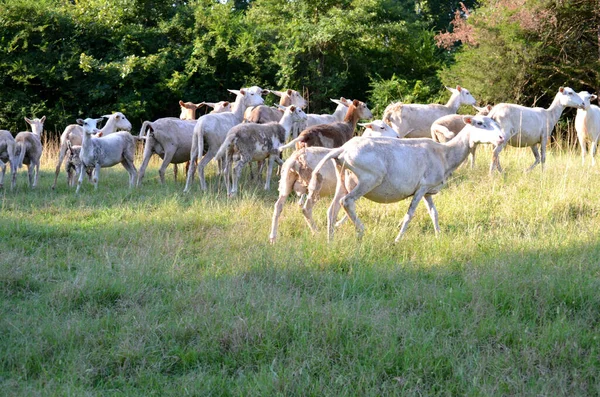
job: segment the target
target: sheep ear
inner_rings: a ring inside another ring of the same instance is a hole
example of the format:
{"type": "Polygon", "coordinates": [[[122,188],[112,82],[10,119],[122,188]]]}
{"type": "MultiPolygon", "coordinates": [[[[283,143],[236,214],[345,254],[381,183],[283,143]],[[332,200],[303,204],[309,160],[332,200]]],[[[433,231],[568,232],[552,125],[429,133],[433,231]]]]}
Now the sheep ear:
{"type": "Polygon", "coordinates": [[[290,111],[290,112],[294,112],[296,111],[296,107],[293,105],[289,107],[290,111]]]}
{"type": "Polygon", "coordinates": [[[109,118],[113,115],[111,114],[109,115],[105,115],[101,116],[100,120],[102,120],[102,118],[109,118]]]}
{"type": "Polygon", "coordinates": [[[343,103],[347,103],[348,101],[349,100],[344,97],[340,97],[340,101],[343,103]]]}
{"type": "Polygon", "coordinates": [[[230,102],[228,101],[224,101],[223,103],[223,107],[225,107],[230,106],[230,102]]]}
{"type": "Polygon", "coordinates": [[[559,87],[559,91],[560,93],[564,93],[564,87],[560,86],[562,87],[559,87]]]}
{"type": "Polygon", "coordinates": [[[337,105],[343,104],[345,104],[340,101],[340,100],[330,98],[330,100],[334,103],[339,104],[337,105]]]}
{"type": "Polygon", "coordinates": [[[590,101],[593,101],[597,99],[597,95],[593,94],[592,94],[590,98],[590,101]]]}
{"type": "Polygon", "coordinates": [[[95,119],[96,121],[96,123],[101,123],[103,120],[103,118],[99,118],[95,119]]]}
{"type": "Polygon", "coordinates": [[[286,109],[286,107],[279,104],[274,105],[280,110],[281,110],[285,111],[286,109]]]}
{"type": "Polygon", "coordinates": [[[489,104],[485,107],[488,111],[491,111],[493,109],[493,105],[489,104]]]}
{"type": "Polygon", "coordinates": [[[24,119],[27,123],[31,125],[33,123],[32,120],[31,120],[26,117],[24,117],[24,119]]]}
{"type": "Polygon", "coordinates": [[[80,118],[79,117],[76,121],[78,125],[84,126],[82,125],[84,125],[84,120],[80,118]]]}
{"type": "Polygon", "coordinates": [[[356,99],[352,101],[352,104],[356,107],[358,107],[360,103],[360,101],[356,99]]]}
{"type": "Polygon", "coordinates": [[[459,85],[457,85],[456,88],[457,91],[460,92],[462,91],[462,87],[459,85]]]}
{"type": "Polygon", "coordinates": [[[473,119],[472,116],[465,116],[464,115],[463,120],[465,123],[466,124],[471,124],[473,123],[473,119]]]}
{"type": "Polygon", "coordinates": [[[287,95],[290,96],[293,94],[293,90],[289,89],[287,91],[287,95]]]}
{"type": "Polygon", "coordinates": [[[266,89],[263,89],[261,93],[261,95],[265,95],[269,94],[270,90],[266,89]]]}
{"type": "Polygon", "coordinates": [[[181,100],[179,100],[179,104],[181,107],[185,107],[185,103],[181,100]]]}
{"type": "Polygon", "coordinates": [[[283,95],[283,93],[279,91],[271,90],[270,89],[270,93],[271,93],[279,97],[282,97],[283,95]]]}
{"type": "Polygon", "coordinates": [[[371,123],[359,123],[357,124],[366,128],[372,128],[371,123]]]}
{"type": "Polygon", "coordinates": [[[46,116],[43,116],[40,120],[41,123],[43,124],[45,121],[46,120],[46,116]]]}
{"type": "Polygon", "coordinates": [[[228,89],[228,91],[236,95],[245,95],[245,91],[243,89],[241,90],[236,90],[228,89]]]}
{"type": "Polygon", "coordinates": [[[454,92],[455,90],[455,89],[451,87],[445,86],[445,88],[451,92],[454,92]]]}

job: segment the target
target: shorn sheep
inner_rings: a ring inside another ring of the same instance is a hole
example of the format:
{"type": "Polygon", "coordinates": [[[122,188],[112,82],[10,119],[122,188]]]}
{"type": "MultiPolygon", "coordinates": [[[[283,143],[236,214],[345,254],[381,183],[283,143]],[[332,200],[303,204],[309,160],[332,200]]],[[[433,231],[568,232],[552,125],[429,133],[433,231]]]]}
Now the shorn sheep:
{"type": "Polygon", "coordinates": [[[353,101],[347,99],[341,96],[339,100],[335,99],[329,99],[333,102],[337,104],[337,106],[333,114],[308,114],[307,117],[306,128],[322,124],[327,124],[344,121],[348,108],[353,101]]]}
{"type": "Polygon", "coordinates": [[[323,124],[310,127],[301,132],[299,136],[286,145],[280,147],[280,151],[296,146],[297,149],[304,147],[318,146],[332,148],[340,146],[352,138],[359,119],[370,119],[373,117],[371,112],[365,103],[355,99],[348,108],[344,121],[328,124],[323,124]]]}
{"type": "Polygon", "coordinates": [[[231,112],[205,115],[199,119],[194,128],[189,168],[184,192],[190,192],[197,166],[200,179],[200,185],[202,190],[206,190],[206,183],[204,173],[204,168],[216,153],[225,139],[228,131],[236,125],[242,123],[244,112],[247,107],[262,104],[264,101],[260,94],[248,90],[243,89],[239,90],[228,90],[237,96],[231,112]],[[203,153],[205,142],[208,148],[207,152],[196,165],[196,163],[203,153]]]}
{"type": "Polygon", "coordinates": [[[461,105],[473,105],[477,102],[467,89],[458,86],[455,88],[446,87],[452,94],[446,105],[436,104],[404,104],[399,102],[388,105],[384,111],[383,120],[395,130],[400,138],[427,138],[431,137],[431,126],[433,122],[443,116],[456,113],[461,105]]]}
{"type": "MultiPolygon", "coordinates": [[[[82,145],[83,129],[79,124],[71,124],[66,127],[60,138],[59,155],[55,170],[55,176],[52,189],[56,188],[57,181],[60,171],[63,162],[68,148],[67,142],[70,142],[74,146],[78,146],[82,145]]],[[[101,136],[106,136],[121,130],[130,131],[132,127],[131,124],[124,114],[120,112],[116,112],[109,115],[101,116],[108,119],[102,129],[99,130],[101,136]]]]}
{"type": "Polygon", "coordinates": [[[15,140],[10,131],[4,130],[0,130],[0,166],[1,170],[0,179],[0,188],[3,188],[4,178],[5,176],[7,163],[10,164],[12,181],[11,184],[11,189],[14,189],[16,182],[17,163],[17,159],[15,155],[15,148],[16,144],[15,140]]]}
{"type": "Polygon", "coordinates": [[[216,155],[217,160],[226,154],[225,167],[225,176],[227,189],[230,196],[236,194],[241,173],[245,164],[255,161],[269,160],[265,185],[265,190],[269,190],[272,171],[275,162],[279,157],[279,147],[286,142],[295,124],[306,121],[306,115],[300,107],[292,105],[286,108],[281,119],[278,123],[273,122],[265,124],[244,123],[236,126],[231,129],[216,155]],[[233,168],[232,183],[231,188],[229,181],[229,170],[233,168]],[[237,159],[236,166],[232,168],[233,159],[237,159]]]}
{"type": "Polygon", "coordinates": [[[41,141],[41,135],[43,132],[43,125],[46,119],[44,115],[41,119],[36,118],[32,120],[27,118],[24,118],[26,122],[30,125],[32,132],[19,132],[15,138],[15,156],[17,157],[16,164],[17,169],[21,167],[25,163],[28,167],[29,187],[36,187],[39,179],[39,173],[40,161],[43,149],[41,141]]]}
{"type": "Polygon", "coordinates": [[[135,146],[136,139],[128,132],[122,131],[103,137],[98,138],[91,136],[99,132],[95,125],[103,119],[86,118],[85,120],[77,119],[77,123],[83,127],[84,131],[80,154],[81,164],[79,168],[79,173],[76,193],[79,193],[83,179],[84,169],[90,167],[94,168],[92,180],[96,190],[98,187],[99,177],[101,168],[112,167],[120,162],[129,174],[129,188],[134,187],[137,172],[134,164],[135,146]]]}
{"type": "Polygon", "coordinates": [[[435,233],[439,234],[438,215],[432,199],[433,195],[439,192],[453,172],[467,157],[471,148],[480,143],[489,143],[500,145],[503,141],[503,135],[498,125],[491,118],[483,116],[465,116],[466,126],[456,138],[445,144],[441,144],[429,139],[408,140],[383,138],[359,137],[354,138],[339,148],[333,150],[319,162],[313,171],[309,188],[309,199],[314,193],[317,186],[319,172],[325,163],[334,159],[336,163],[337,182],[335,195],[328,211],[328,238],[330,242],[333,238],[334,224],[341,205],[355,225],[359,238],[364,232],[364,226],[356,215],[355,202],[362,196],[379,203],[391,203],[413,197],[396,240],[400,240],[413,216],[419,202],[423,198],[434,225],[435,233]],[[347,183],[346,169],[353,173],[354,187],[347,183]]]}
{"type": "MultiPolygon", "coordinates": [[[[271,122],[279,122],[283,115],[283,111],[276,107],[271,107],[264,105],[254,106],[245,110],[244,121],[252,123],[263,124],[271,122]]],[[[287,90],[281,91],[270,90],[269,92],[279,97],[280,98],[279,105],[285,107],[293,105],[304,109],[308,104],[307,102],[298,91],[290,89],[287,90]]]]}
{"type": "Polygon", "coordinates": [[[365,128],[361,136],[366,137],[381,137],[398,138],[398,134],[388,125],[381,120],[375,120],[368,123],[357,123],[365,128]]]}
{"type": "Polygon", "coordinates": [[[578,109],[575,120],[575,127],[581,150],[582,165],[586,164],[585,163],[586,147],[588,142],[591,142],[591,152],[592,166],[595,166],[595,157],[597,149],[598,141],[600,137],[600,107],[591,104],[590,102],[597,99],[597,95],[588,93],[587,91],[583,91],[578,94],[582,99],[584,103],[584,107],[582,109],[578,109]]]}
{"type": "Polygon", "coordinates": [[[502,172],[499,155],[507,144],[516,147],[530,147],[535,158],[534,162],[526,171],[530,171],[540,163],[544,166],[546,155],[546,144],[565,107],[583,108],[584,104],[580,96],[569,87],[560,87],[552,103],[548,109],[527,107],[514,104],[502,103],[495,106],[489,114],[491,118],[498,122],[503,133],[504,142],[494,149],[490,169],[490,174],[495,170],[502,172]]]}

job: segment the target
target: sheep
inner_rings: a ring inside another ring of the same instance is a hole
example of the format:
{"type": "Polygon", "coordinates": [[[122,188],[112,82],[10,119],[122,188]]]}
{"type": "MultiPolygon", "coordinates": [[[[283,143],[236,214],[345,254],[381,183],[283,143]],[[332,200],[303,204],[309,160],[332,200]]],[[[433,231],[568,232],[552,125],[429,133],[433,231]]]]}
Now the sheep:
{"type": "MultiPolygon", "coordinates": [[[[58,176],[68,148],[67,142],[71,142],[72,145],[82,145],[83,128],[77,124],[71,124],[66,127],[60,138],[59,156],[55,170],[55,177],[52,189],[56,188],[58,176]]],[[[103,116],[101,117],[108,118],[103,128],[99,130],[100,135],[108,135],[121,130],[130,131],[132,127],[131,124],[124,114],[120,112],[116,112],[112,114],[103,116]]]]}
{"type": "Polygon", "coordinates": [[[499,159],[499,154],[507,144],[516,147],[530,147],[536,160],[526,171],[530,171],[541,162],[543,171],[546,155],[546,145],[551,133],[566,106],[583,109],[584,105],[582,98],[569,87],[560,87],[552,103],[548,109],[540,108],[531,108],[513,104],[502,103],[495,106],[489,114],[491,118],[498,122],[503,132],[504,142],[494,149],[490,169],[490,175],[495,170],[502,172],[499,159]],[[541,153],[537,148],[541,145],[541,153]]]}
{"type": "MultiPolygon", "coordinates": [[[[279,218],[283,209],[284,203],[292,191],[296,192],[298,196],[305,197],[308,192],[308,188],[312,172],[321,159],[327,155],[332,149],[314,146],[316,147],[306,147],[296,151],[285,161],[281,168],[281,175],[279,183],[279,197],[275,204],[274,209],[270,234],[269,239],[271,243],[275,243],[277,236],[279,218]]],[[[319,185],[314,195],[308,200],[304,204],[302,212],[309,227],[314,234],[317,230],[316,225],[312,217],[312,209],[317,200],[318,196],[330,196],[335,192],[336,180],[335,168],[332,162],[328,162],[323,165],[320,171],[319,185]]],[[[299,204],[303,203],[302,199],[299,204]]]]}
{"type": "Polygon", "coordinates": [[[344,121],[345,116],[347,112],[348,108],[352,102],[341,96],[339,100],[329,98],[331,101],[337,104],[337,106],[333,114],[308,114],[307,117],[306,128],[322,124],[327,124],[344,121]]]}
{"type": "Polygon", "coordinates": [[[15,155],[15,149],[16,143],[14,138],[10,132],[5,130],[0,130],[0,167],[2,170],[0,177],[0,188],[3,188],[4,177],[6,172],[6,162],[10,163],[12,181],[11,184],[11,189],[14,189],[16,182],[17,163],[17,159],[15,155]]]}
{"type": "Polygon", "coordinates": [[[361,136],[366,137],[383,137],[398,138],[398,134],[388,125],[381,120],[375,120],[369,123],[359,123],[357,124],[363,126],[367,129],[363,132],[361,136]]]}
{"type": "MultiPolygon", "coordinates": [[[[67,151],[67,160],[65,164],[65,170],[67,174],[67,178],[68,186],[71,187],[75,185],[78,174],[82,163],[80,157],[81,145],[72,145],[70,141],[67,141],[68,150],[67,151]]],[[[88,174],[91,180],[91,172],[88,174]]]]}
{"type": "MultiPolygon", "coordinates": [[[[32,120],[25,117],[25,121],[31,126],[32,132],[19,132],[15,138],[15,156],[17,156],[16,163],[16,169],[21,168],[23,164],[27,164],[28,168],[29,186],[32,188],[36,187],[39,179],[39,173],[40,161],[43,149],[41,141],[41,135],[43,131],[43,125],[46,119],[44,115],[41,119],[36,118],[32,120]],[[34,170],[35,172],[35,179],[34,176],[34,170]]],[[[16,184],[16,175],[13,175],[14,181],[13,183],[16,184]]]]}
{"type": "Polygon", "coordinates": [[[446,105],[436,104],[404,104],[399,102],[388,105],[384,111],[383,120],[395,130],[400,138],[429,138],[431,135],[431,126],[433,122],[443,116],[456,113],[461,104],[473,105],[477,102],[468,90],[457,85],[456,89],[445,87],[452,92],[452,94],[446,105]]]}
{"type": "Polygon", "coordinates": [[[237,95],[236,100],[232,108],[232,112],[205,115],[199,119],[194,128],[190,158],[190,166],[187,174],[187,178],[184,192],[188,192],[191,188],[195,172],[197,166],[200,179],[200,185],[202,190],[206,190],[206,185],[204,173],[204,169],[206,165],[214,156],[225,139],[228,131],[236,125],[242,122],[245,109],[250,106],[260,105],[264,102],[263,98],[257,93],[250,90],[240,89],[242,90],[228,90],[237,95]],[[208,147],[207,152],[196,165],[196,162],[203,152],[205,140],[208,147]]]}
{"type": "MultiPolygon", "coordinates": [[[[253,123],[262,124],[273,122],[278,122],[281,120],[283,113],[278,107],[271,107],[264,105],[260,105],[258,106],[247,108],[244,115],[244,121],[253,123]]],[[[283,92],[272,90],[269,91],[280,98],[279,105],[285,107],[293,105],[304,109],[307,105],[307,102],[298,91],[289,89],[283,92]]]]}
{"type": "Polygon", "coordinates": [[[182,120],[196,120],[196,110],[204,106],[208,106],[214,109],[209,113],[218,113],[222,112],[231,111],[230,103],[227,101],[222,101],[215,103],[207,102],[203,102],[196,104],[192,102],[184,102],[180,99],[179,104],[181,108],[181,112],[179,118],[182,120]]]}
{"type": "Polygon", "coordinates": [[[355,99],[349,106],[344,122],[338,122],[330,124],[317,125],[306,129],[296,138],[286,145],[280,147],[279,150],[282,151],[295,145],[298,150],[301,147],[319,146],[331,148],[339,147],[352,138],[357,123],[359,119],[370,119],[373,117],[371,112],[368,108],[366,104],[355,99]]]}
{"type": "Polygon", "coordinates": [[[81,164],[79,171],[76,193],[79,193],[83,177],[83,170],[87,167],[94,167],[93,180],[95,191],[98,187],[99,177],[101,168],[112,167],[118,163],[122,164],[129,174],[129,187],[133,189],[137,172],[134,164],[135,146],[135,138],[128,132],[122,131],[99,138],[94,137],[91,135],[98,133],[96,126],[101,119],[86,118],[85,120],[77,119],[77,123],[83,127],[84,132],[80,154],[81,164]]]}
{"type": "Polygon", "coordinates": [[[227,153],[225,164],[225,177],[228,194],[232,196],[236,194],[243,166],[252,161],[262,161],[269,158],[269,162],[264,190],[269,190],[272,171],[274,163],[279,157],[278,147],[284,144],[289,136],[294,124],[306,121],[306,115],[299,106],[292,105],[286,108],[279,123],[274,122],[263,124],[246,123],[235,126],[230,130],[215,157],[218,159],[227,153]],[[238,159],[233,171],[231,189],[229,182],[229,172],[236,157],[238,159]]]}
{"type": "Polygon", "coordinates": [[[333,150],[320,161],[313,171],[309,187],[309,199],[314,195],[317,187],[319,172],[324,165],[333,158],[336,164],[337,182],[335,195],[328,211],[328,240],[333,241],[333,225],[341,205],[355,225],[359,239],[364,234],[364,226],[357,216],[355,209],[355,201],[362,196],[379,203],[391,203],[413,197],[395,242],[400,241],[411,219],[420,200],[424,200],[433,222],[436,236],[439,232],[438,215],[432,199],[433,194],[438,193],[456,168],[464,161],[472,147],[480,143],[502,144],[503,140],[502,132],[496,122],[485,116],[465,116],[464,120],[467,125],[456,138],[444,144],[438,143],[430,139],[414,139],[410,140],[366,137],[355,137],[339,148],[333,150]],[[349,186],[344,169],[351,171],[355,183],[354,187],[349,186]]]}
{"type": "Polygon", "coordinates": [[[590,104],[590,102],[597,99],[597,95],[588,93],[587,91],[581,91],[578,95],[582,98],[584,105],[583,109],[578,109],[575,120],[575,127],[579,143],[581,147],[582,166],[585,164],[585,159],[587,142],[591,140],[591,150],[592,166],[595,166],[595,158],[599,137],[600,139],[600,107],[590,104]]]}
{"type": "MultiPolygon", "coordinates": [[[[442,116],[433,123],[431,127],[431,136],[434,141],[441,143],[446,143],[455,137],[466,125],[463,119],[463,115],[450,114],[452,115],[442,116]]],[[[487,116],[492,108],[491,104],[484,107],[472,106],[478,111],[477,116],[487,116]]],[[[469,155],[471,169],[474,168],[476,147],[474,147],[469,155]]]]}

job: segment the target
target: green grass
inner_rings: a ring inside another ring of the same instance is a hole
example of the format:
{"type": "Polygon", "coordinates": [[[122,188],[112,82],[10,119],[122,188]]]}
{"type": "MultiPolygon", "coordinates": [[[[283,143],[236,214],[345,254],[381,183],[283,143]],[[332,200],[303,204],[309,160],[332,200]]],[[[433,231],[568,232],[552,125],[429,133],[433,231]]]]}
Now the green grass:
{"type": "MultiPolygon", "coordinates": [[[[529,150],[507,149],[502,156],[505,175],[488,177],[489,150],[480,150],[476,169],[460,168],[436,199],[442,233],[437,239],[424,206],[420,206],[401,244],[392,244],[409,201],[386,206],[360,200],[356,208],[367,229],[362,242],[358,242],[350,222],[340,228],[333,243],[327,245],[323,231],[313,238],[291,198],[281,219],[279,243],[272,247],[267,241],[276,191],[265,192],[245,179],[240,197],[228,200],[210,167],[210,192],[184,194],[182,177],[176,184],[170,174],[166,186],[159,186],[154,162],[141,189],[127,190],[127,174],[120,167],[102,171],[98,192],[86,182],[79,197],[66,186],[63,172],[56,192],[50,189],[53,177],[51,158],[47,157],[38,189],[28,190],[24,171],[19,174],[17,191],[2,191],[0,209],[0,389],[6,395],[284,395],[321,396],[366,395],[596,395],[600,393],[600,221],[600,168],[582,167],[577,153],[555,150],[550,153],[545,171],[523,172],[533,159],[529,150]]],[[[315,218],[323,230],[328,199],[315,207],[315,218]]]]}

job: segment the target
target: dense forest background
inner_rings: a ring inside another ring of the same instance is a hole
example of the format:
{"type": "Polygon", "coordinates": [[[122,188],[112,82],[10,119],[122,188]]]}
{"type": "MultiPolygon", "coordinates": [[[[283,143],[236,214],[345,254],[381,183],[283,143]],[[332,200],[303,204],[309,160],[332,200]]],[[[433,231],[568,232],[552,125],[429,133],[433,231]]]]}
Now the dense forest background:
{"type": "Polygon", "coordinates": [[[310,101],[309,112],[325,112],[335,106],[327,99],[341,96],[366,100],[378,115],[391,101],[438,102],[448,99],[444,86],[464,85],[482,103],[515,102],[527,105],[548,106],[560,84],[595,92],[600,90],[600,0],[423,0],[168,0],[0,0],[0,128],[15,132],[26,128],[22,117],[47,116],[46,128],[56,134],[78,117],[94,117],[117,110],[125,113],[137,129],[142,121],[178,114],[178,99],[197,102],[232,99],[225,89],[254,85],[272,89],[292,88],[303,92],[310,101]]]}

